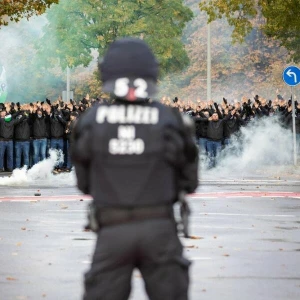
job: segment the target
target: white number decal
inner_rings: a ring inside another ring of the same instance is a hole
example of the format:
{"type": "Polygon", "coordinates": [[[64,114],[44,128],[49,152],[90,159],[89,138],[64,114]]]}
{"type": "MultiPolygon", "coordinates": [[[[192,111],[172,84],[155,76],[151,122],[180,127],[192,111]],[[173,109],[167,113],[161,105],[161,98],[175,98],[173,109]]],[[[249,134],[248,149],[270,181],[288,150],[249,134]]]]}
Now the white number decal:
{"type": "Polygon", "coordinates": [[[137,88],[135,92],[135,96],[138,98],[145,98],[149,95],[148,94],[146,91],[148,86],[147,87],[147,82],[143,79],[139,78],[134,81],[134,86],[137,88]]]}
{"type": "Polygon", "coordinates": [[[114,94],[119,97],[124,97],[128,94],[129,88],[128,83],[129,85],[129,79],[127,78],[120,78],[115,81],[115,85],[114,94]]]}
{"type": "MultiPolygon", "coordinates": [[[[126,97],[129,91],[129,86],[130,80],[127,78],[120,78],[115,81],[115,85],[114,94],[119,97],[126,97]]],[[[139,98],[146,98],[148,97],[147,88],[148,87],[147,83],[144,79],[140,78],[136,79],[135,79],[133,83],[134,87],[136,87],[135,94],[136,97],[139,98]]]]}

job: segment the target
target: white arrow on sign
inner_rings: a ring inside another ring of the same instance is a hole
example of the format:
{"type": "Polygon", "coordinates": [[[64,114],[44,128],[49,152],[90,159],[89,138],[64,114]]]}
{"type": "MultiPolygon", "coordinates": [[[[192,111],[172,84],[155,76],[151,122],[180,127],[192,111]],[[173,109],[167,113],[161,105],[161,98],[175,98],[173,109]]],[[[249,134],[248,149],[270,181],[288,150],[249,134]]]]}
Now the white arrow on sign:
{"type": "Polygon", "coordinates": [[[290,77],[294,76],[294,80],[296,84],[297,82],[297,77],[296,73],[292,72],[291,69],[289,69],[286,74],[290,77]]]}

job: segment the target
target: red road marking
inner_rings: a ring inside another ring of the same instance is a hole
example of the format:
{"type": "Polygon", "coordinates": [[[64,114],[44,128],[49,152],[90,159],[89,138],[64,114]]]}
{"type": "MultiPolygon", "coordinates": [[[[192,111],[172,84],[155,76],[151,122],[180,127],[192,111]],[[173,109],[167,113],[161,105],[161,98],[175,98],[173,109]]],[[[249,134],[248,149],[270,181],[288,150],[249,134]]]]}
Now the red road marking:
{"type": "Polygon", "coordinates": [[[14,196],[4,197],[0,197],[0,201],[23,201],[27,202],[34,201],[62,201],[60,202],[67,201],[78,201],[82,199],[83,200],[90,200],[92,199],[91,196],[87,195],[58,195],[54,196],[14,196]]]}
{"type": "Polygon", "coordinates": [[[258,197],[256,198],[263,197],[271,197],[275,198],[278,197],[295,198],[299,197],[300,199],[300,193],[294,192],[272,192],[252,191],[244,191],[240,192],[222,192],[202,193],[196,193],[188,195],[188,197],[193,198],[203,198],[207,197],[226,198],[235,197],[233,198],[244,197],[258,197]]]}
{"type": "MultiPolygon", "coordinates": [[[[237,198],[242,197],[240,198],[250,197],[248,198],[254,197],[259,198],[264,197],[277,198],[275,197],[296,198],[300,198],[300,193],[294,192],[278,192],[246,191],[241,192],[222,192],[200,193],[196,193],[188,195],[188,198],[201,199],[218,198],[222,199],[223,198],[237,198]]],[[[69,201],[90,200],[93,198],[88,195],[53,195],[51,196],[16,196],[0,197],[0,202],[14,201],[18,202],[25,201],[23,202],[40,201],[69,201]]]]}

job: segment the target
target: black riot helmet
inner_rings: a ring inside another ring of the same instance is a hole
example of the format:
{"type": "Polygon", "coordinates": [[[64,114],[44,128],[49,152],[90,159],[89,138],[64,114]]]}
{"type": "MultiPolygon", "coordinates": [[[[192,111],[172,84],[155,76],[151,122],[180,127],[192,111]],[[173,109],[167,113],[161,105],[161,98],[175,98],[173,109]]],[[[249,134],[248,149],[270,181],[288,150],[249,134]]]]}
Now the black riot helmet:
{"type": "Polygon", "coordinates": [[[102,61],[99,65],[103,86],[103,91],[111,94],[116,97],[130,101],[141,100],[145,100],[153,96],[156,92],[156,85],[158,77],[158,63],[154,55],[148,45],[142,40],[134,38],[122,38],[112,43],[102,61]]]}

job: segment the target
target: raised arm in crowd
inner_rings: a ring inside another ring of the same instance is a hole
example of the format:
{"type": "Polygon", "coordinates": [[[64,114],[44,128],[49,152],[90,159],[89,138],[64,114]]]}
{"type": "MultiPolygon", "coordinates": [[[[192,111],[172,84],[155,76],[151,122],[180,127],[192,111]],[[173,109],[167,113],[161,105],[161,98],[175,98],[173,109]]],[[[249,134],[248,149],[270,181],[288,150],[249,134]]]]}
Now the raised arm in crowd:
{"type": "MultiPolygon", "coordinates": [[[[278,94],[274,100],[268,100],[257,95],[250,99],[246,97],[242,97],[241,101],[229,101],[224,97],[220,104],[211,100],[207,101],[198,100],[197,102],[185,101],[179,100],[176,96],[174,100],[168,98],[163,98],[162,102],[177,109],[182,113],[190,115],[194,119],[196,127],[196,139],[200,149],[200,153],[208,156],[208,168],[212,168],[216,166],[216,159],[220,152],[234,140],[238,139],[241,126],[247,126],[252,120],[277,116],[283,127],[287,128],[292,130],[292,104],[291,100],[285,101],[282,96],[278,94]]],[[[300,148],[300,104],[296,100],[295,106],[296,136],[297,134],[298,152],[300,148]]]]}
{"type": "Polygon", "coordinates": [[[49,150],[55,149],[64,154],[64,160],[62,160],[55,166],[54,173],[65,171],[70,172],[72,165],[69,154],[69,149],[71,141],[72,131],[77,118],[81,114],[98,100],[91,100],[84,98],[78,103],[71,101],[67,103],[60,100],[61,99],[52,102],[48,99],[42,102],[38,102],[23,104],[10,102],[0,104],[0,172],[8,171],[9,172],[16,168],[21,168],[25,166],[29,169],[49,156],[49,150]]]}

